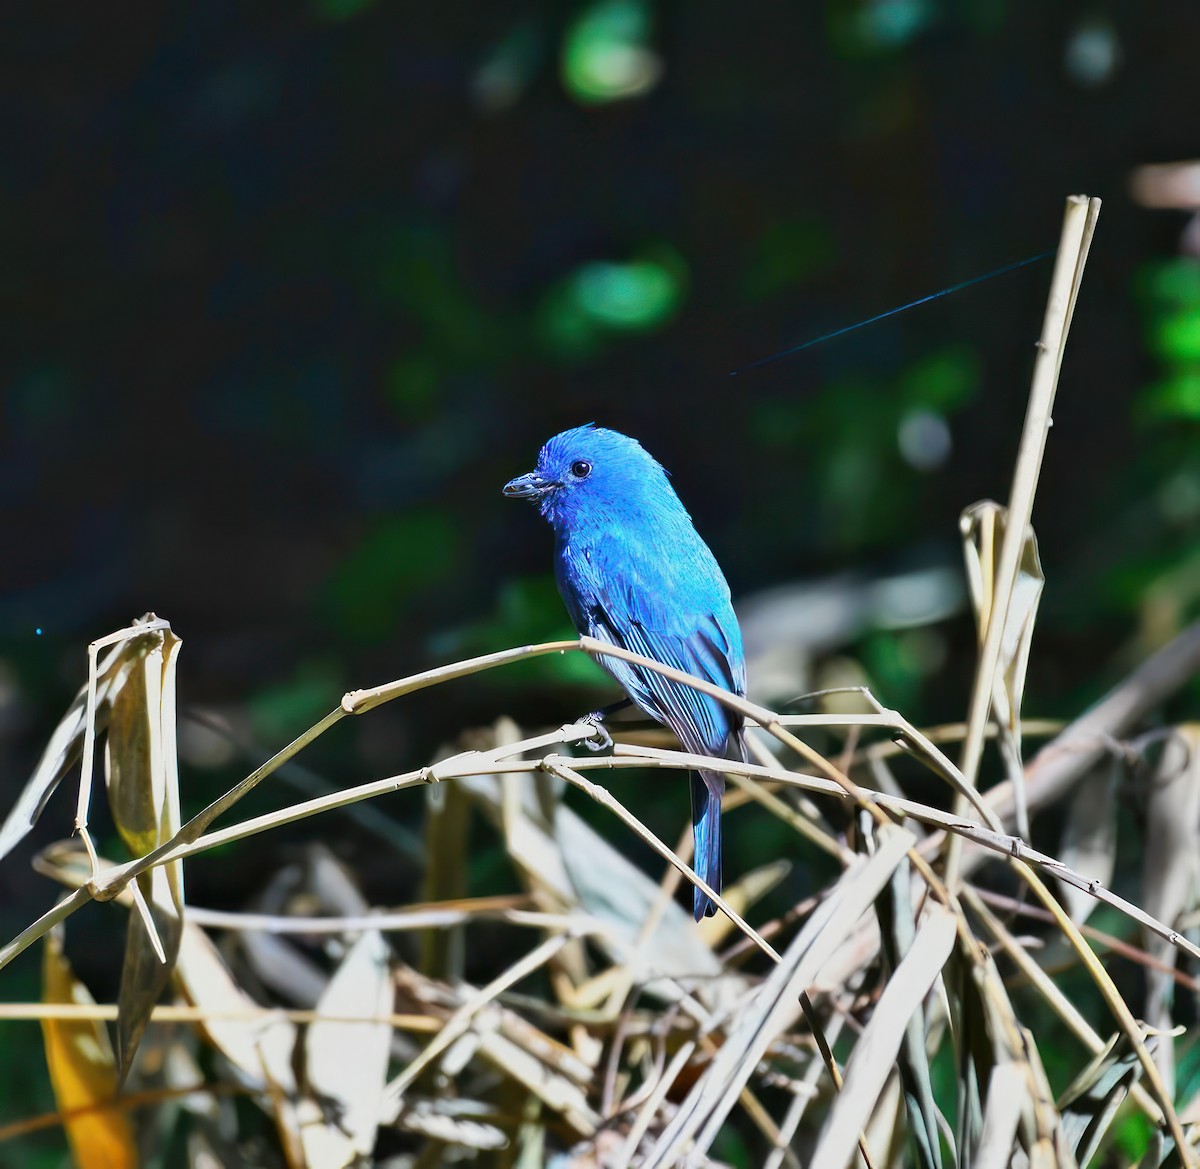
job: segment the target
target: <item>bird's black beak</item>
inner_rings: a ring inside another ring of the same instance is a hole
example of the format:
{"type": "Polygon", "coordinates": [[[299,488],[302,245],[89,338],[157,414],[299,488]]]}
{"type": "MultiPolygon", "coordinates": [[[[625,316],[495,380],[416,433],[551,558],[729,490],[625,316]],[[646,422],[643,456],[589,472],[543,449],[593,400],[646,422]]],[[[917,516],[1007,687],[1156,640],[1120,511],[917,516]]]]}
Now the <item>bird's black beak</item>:
{"type": "Polygon", "coordinates": [[[517,499],[536,499],[561,486],[558,482],[546,479],[534,471],[515,478],[505,485],[502,492],[505,497],[517,499]]]}

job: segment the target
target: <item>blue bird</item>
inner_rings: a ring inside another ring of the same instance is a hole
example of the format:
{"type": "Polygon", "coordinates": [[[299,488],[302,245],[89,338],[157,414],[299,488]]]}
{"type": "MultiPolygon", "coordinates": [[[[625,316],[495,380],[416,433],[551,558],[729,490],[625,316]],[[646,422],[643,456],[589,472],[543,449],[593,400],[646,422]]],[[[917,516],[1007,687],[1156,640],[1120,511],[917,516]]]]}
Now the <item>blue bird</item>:
{"type": "MultiPolygon", "coordinates": [[[[731,604],[729,587],[711,551],[696,532],[664,469],[633,439],[615,431],[587,425],[551,437],[540,452],[536,470],[507,482],[504,496],[535,501],[556,537],[555,580],[577,630],[710,682],[739,696],[746,692],[742,635],[731,604]]],[[[640,666],[598,654],[597,660],[646,714],[671,729],[689,752],[727,759],[746,760],[742,717],[710,696],[640,666]]],[[[725,778],[717,771],[700,771],[691,777],[695,870],[716,892],[722,889],[720,807],[725,778]]],[[[699,888],[694,889],[695,920],[715,914],[716,906],[699,888]]]]}

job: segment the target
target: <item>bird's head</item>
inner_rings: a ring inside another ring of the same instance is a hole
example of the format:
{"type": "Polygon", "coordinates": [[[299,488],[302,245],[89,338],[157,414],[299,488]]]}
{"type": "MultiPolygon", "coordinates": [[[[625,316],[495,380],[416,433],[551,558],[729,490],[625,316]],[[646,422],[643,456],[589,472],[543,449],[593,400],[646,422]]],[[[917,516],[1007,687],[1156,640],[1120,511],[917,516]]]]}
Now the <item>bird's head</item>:
{"type": "Polygon", "coordinates": [[[678,501],[662,467],[633,439],[621,433],[589,424],[557,434],[542,447],[535,470],[509,481],[502,490],[506,497],[535,501],[543,515],[555,526],[572,523],[573,518],[639,510],[648,498],[670,506],[678,501]]]}

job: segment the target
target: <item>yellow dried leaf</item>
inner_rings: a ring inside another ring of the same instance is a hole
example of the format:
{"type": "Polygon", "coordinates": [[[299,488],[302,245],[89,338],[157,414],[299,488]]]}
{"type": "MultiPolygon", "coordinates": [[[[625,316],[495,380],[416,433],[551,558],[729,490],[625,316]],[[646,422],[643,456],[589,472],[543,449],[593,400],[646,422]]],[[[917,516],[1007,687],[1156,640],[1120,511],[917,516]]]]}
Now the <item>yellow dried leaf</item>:
{"type": "MultiPolygon", "coordinates": [[[[138,1165],[133,1132],[126,1112],[114,1107],[98,1107],[116,1099],[118,1079],[113,1052],[103,1022],[95,1020],[44,1019],[41,1024],[50,1077],[59,1111],[65,1113],[64,1126],[77,1169],[121,1169],[138,1165]]],[[[74,974],[56,935],[47,935],[44,946],[42,1000],[46,1003],[93,1004],[95,1000],[74,974]]]]}

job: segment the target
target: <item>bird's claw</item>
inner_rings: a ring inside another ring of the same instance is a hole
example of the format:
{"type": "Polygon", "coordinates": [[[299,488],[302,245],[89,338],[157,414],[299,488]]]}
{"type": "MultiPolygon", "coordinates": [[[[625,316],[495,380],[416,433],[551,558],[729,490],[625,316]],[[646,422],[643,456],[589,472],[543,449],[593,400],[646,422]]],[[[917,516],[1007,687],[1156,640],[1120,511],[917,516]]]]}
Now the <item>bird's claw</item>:
{"type": "Polygon", "coordinates": [[[580,722],[593,727],[593,734],[585,739],[581,740],[583,746],[591,752],[600,752],[610,749],[613,745],[613,740],[604,723],[602,713],[597,711],[585,716],[580,722]]]}

